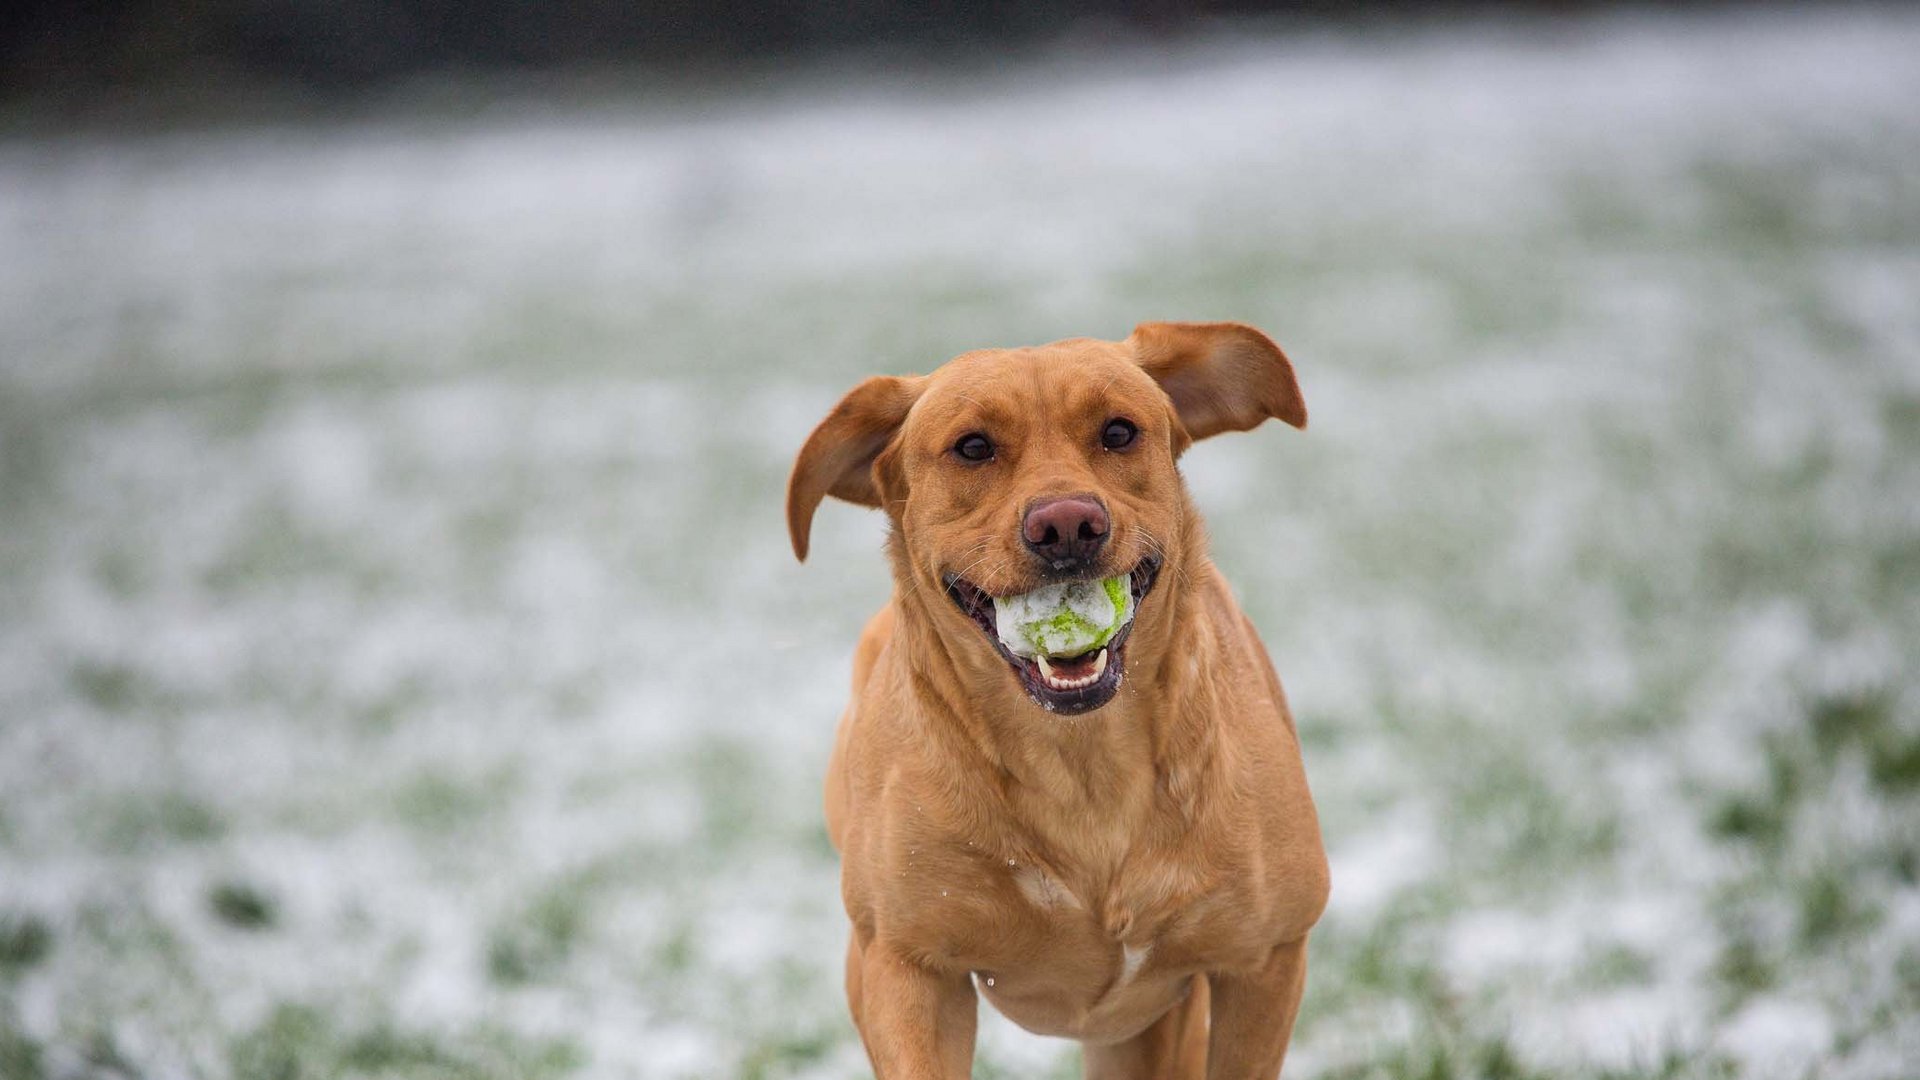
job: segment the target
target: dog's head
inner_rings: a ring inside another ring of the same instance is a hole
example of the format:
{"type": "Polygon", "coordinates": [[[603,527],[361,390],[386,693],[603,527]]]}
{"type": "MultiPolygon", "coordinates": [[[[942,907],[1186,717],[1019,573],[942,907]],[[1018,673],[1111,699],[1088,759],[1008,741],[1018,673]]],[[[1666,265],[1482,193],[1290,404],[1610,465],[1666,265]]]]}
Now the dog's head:
{"type": "Polygon", "coordinates": [[[959,654],[991,659],[996,652],[1035,704],[1058,713],[1083,713],[1110,702],[1124,677],[1127,642],[1165,565],[1181,556],[1186,498],[1174,463],[1191,441],[1256,426],[1271,417],[1304,428],[1307,414],[1291,365],[1279,347],[1258,330],[1235,323],[1147,323],[1122,342],[1075,339],[1038,347],[970,352],[925,376],[869,378],[848,394],[813,432],[798,456],[788,487],[787,512],[794,552],[805,560],[812,517],[825,495],[884,509],[892,521],[896,570],[903,593],[947,600],[927,605],[940,633],[959,654]],[[1070,656],[1018,654],[1003,642],[996,626],[994,599],[1018,596],[1049,585],[1124,577],[1137,617],[1097,647],[1070,656]]]}

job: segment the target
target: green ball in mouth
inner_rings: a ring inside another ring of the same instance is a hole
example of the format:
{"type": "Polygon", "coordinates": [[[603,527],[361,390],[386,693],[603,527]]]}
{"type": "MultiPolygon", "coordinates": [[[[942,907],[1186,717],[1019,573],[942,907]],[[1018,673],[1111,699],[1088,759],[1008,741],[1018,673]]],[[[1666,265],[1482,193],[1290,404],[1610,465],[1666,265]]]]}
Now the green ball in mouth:
{"type": "Polygon", "coordinates": [[[1079,656],[1107,644],[1129,622],[1134,612],[1129,577],[1123,575],[1104,579],[1048,585],[1020,595],[994,598],[996,629],[1000,640],[1011,653],[1025,658],[1079,656]]]}

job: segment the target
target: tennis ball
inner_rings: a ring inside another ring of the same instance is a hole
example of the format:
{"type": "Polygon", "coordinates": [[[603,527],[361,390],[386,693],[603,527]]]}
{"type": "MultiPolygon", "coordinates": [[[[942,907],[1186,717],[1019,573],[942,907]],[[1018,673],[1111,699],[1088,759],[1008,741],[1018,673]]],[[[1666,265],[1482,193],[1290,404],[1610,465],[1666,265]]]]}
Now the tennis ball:
{"type": "Polygon", "coordinates": [[[1132,619],[1133,607],[1129,578],[1124,575],[1100,580],[1048,585],[1021,595],[994,599],[997,635],[1010,652],[1023,657],[1076,657],[1108,643],[1132,619]]]}

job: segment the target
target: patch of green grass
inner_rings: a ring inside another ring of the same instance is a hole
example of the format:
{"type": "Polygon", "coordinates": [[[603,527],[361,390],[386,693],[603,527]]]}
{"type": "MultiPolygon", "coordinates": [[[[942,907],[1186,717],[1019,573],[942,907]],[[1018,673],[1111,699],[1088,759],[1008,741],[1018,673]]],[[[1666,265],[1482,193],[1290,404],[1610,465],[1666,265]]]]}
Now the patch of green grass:
{"type": "Polygon", "coordinates": [[[1777,851],[1784,842],[1807,782],[1807,767],[1802,764],[1803,750],[1797,750],[1792,739],[1770,734],[1762,743],[1766,770],[1766,782],[1762,790],[1728,793],[1717,796],[1706,812],[1706,827],[1711,834],[1724,839],[1755,842],[1769,851],[1777,851]]]}
{"type": "Polygon", "coordinates": [[[173,927],[156,915],[143,897],[114,895],[107,897],[88,897],[74,907],[68,935],[72,940],[89,942],[114,957],[143,957],[170,971],[187,972],[191,963],[187,945],[173,927]]]}
{"type": "Polygon", "coordinates": [[[21,514],[51,492],[59,460],[59,436],[63,429],[58,422],[32,406],[30,393],[0,393],[0,498],[15,516],[21,514]]]}
{"type": "Polygon", "coordinates": [[[1877,921],[1880,913],[1865,897],[1866,891],[1859,882],[1851,880],[1836,870],[1829,869],[1818,873],[1801,883],[1798,893],[1798,932],[1802,944],[1815,948],[1829,944],[1840,938],[1857,933],[1877,921]]]}
{"type": "Polygon", "coordinates": [[[762,1039],[743,1056],[738,1075],[742,1080],[765,1080],[794,1074],[824,1059],[840,1043],[841,1033],[823,1028],[762,1039]]]}
{"type": "Polygon", "coordinates": [[[1913,449],[1920,449],[1920,395],[1908,391],[1892,390],[1882,396],[1879,403],[1883,429],[1889,435],[1913,449]]]}
{"type": "Polygon", "coordinates": [[[320,566],[321,541],[299,522],[291,510],[283,506],[273,506],[257,512],[231,548],[209,567],[204,576],[204,585],[216,595],[229,596],[255,589],[268,588],[288,579],[311,576],[320,566]]]}
{"type": "Polygon", "coordinates": [[[1302,1032],[1310,1032],[1322,1018],[1382,1008],[1396,1001],[1410,1006],[1418,1013],[1430,1016],[1452,1016],[1458,995],[1434,959],[1433,934],[1458,903],[1458,898],[1430,885],[1401,894],[1365,926],[1324,925],[1312,936],[1310,948],[1310,989],[1304,999],[1299,1024],[1302,1032]]]}
{"type": "Polygon", "coordinates": [[[1920,537],[1906,537],[1880,542],[1866,555],[1867,565],[1871,568],[1870,589],[1881,595],[1911,597],[1920,593],[1920,537]]]}
{"type": "Polygon", "coordinates": [[[1428,1035],[1409,1045],[1398,1046],[1371,1060],[1322,1073],[1323,1080],[1546,1080],[1551,1074],[1525,1064],[1507,1039],[1498,1037],[1457,1045],[1450,1039],[1428,1035]]]}
{"type": "Polygon", "coordinates": [[[45,1051],[41,1043],[16,1026],[8,1010],[0,1010],[0,1076],[10,1080],[41,1080],[45,1073],[45,1051]]]}
{"type": "Polygon", "coordinates": [[[433,834],[453,833],[469,827],[501,810],[510,800],[518,784],[518,773],[510,767],[502,767],[474,780],[457,777],[435,769],[425,770],[403,784],[394,795],[394,809],[403,823],[421,832],[433,834]]]}
{"type": "Polygon", "coordinates": [[[1722,991],[1723,1008],[1730,1011],[1749,996],[1772,988],[1778,982],[1779,974],[1777,964],[1767,956],[1754,936],[1747,932],[1735,932],[1725,943],[1714,965],[1714,976],[1722,991]]]}
{"type": "Polygon", "coordinates": [[[338,1060],[346,1071],[376,1073],[395,1071],[444,1069],[458,1062],[435,1038],[420,1032],[403,1030],[384,1020],[345,1039],[339,1050],[338,1060]]]}
{"type": "Polygon", "coordinates": [[[759,814],[759,794],[763,779],[759,772],[759,761],[752,748],[736,740],[714,737],[702,741],[692,754],[691,771],[696,782],[701,811],[701,831],[707,850],[718,852],[733,849],[753,831],[759,814]]]}
{"type": "Polygon", "coordinates": [[[142,1072],[123,1050],[111,1027],[103,1021],[90,1026],[75,1042],[81,1059],[86,1067],[82,1075],[91,1076],[136,1077],[142,1072]]]}
{"type": "Polygon", "coordinates": [[[317,1010],[308,1006],[280,1005],[260,1025],[238,1037],[229,1049],[229,1063],[235,1080],[306,1080],[324,1075],[322,1061],[333,1033],[325,1017],[317,1010]]]}
{"type": "Polygon", "coordinates": [[[1670,1047],[1655,1060],[1635,1063],[1623,1068],[1606,1068],[1595,1074],[1595,1080],[1703,1080],[1729,1080],[1738,1075],[1738,1067],[1732,1060],[1717,1055],[1689,1052],[1670,1047]]]}
{"type": "MultiPolygon", "coordinates": [[[[1831,783],[1841,758],[1863,759],[1873,785],[1893,796],[1904,796],[1920,787],[1920,736],[1907,733],[1895,721],[1896,699],[1891,691],[1877,690],[1872,692],[1819,696],[1810,702],[1803,731],[1769,733],[1762,741],[1766,771],[1766,783],[1756,788],[1713,795],[1703,813],[1708,833],[1719,838],[1750,843],[1771,860],[1781,857],[1789,841],[1794,820],[1804,799],[1831,783]]],[[[1852,925],[1841,890],[1816,878],[1799,897],[1804,933],[1823,939],[1829,930],[1852,925]]],[[[1920,853],[1897,844],[1885,852],[1885,861],[1899,880],[1912,879],[1920,853]]]]}
{"type": "Polygon", "coordinates": [[[1459,836],[1452,849],[1476,854],[1486,861],[1485,872],[1513,880],[1553,880],[1567,864],[1587,864],[1607,857],[1617,848],[1620,838],[1618,817],[1611,808],[1577,805],[1571,794],[1553,786],[1535,763],[1512,751],[1493,756],[1477,754],[1452,774],[1450,826],[1459,836]]]}
{"type": "Polygon", "coordinates": [[[370,592],[393,586],[396,572],[390,562],[370,558],[354,546],[354,538],[318,529],[287,504],[275,500],[256,507],[229,547],[208,564],[201,577],[205,590],[226,600],[250,593],[275,591],[291,581],[336,580],[344,591],[370,592]]]}
{"type": "Polygon", "coordinates": [[[226,832],[226,824],[217,811],[206,803],[184,793],[167,793],[156,804],[156,822],[162,834],[176,840],[193,843],[209,842],[220,839],[226,832]]]}
{"type": "Polygon", "coordinates": [[[1731,528],[1717,531],[1705,539],[1698,554],[1700,593],[1696,598],[1720,607],[1731,607],[1790,591],[1809,591],[1818,587],[1820,572],[1831,557],[1827,539],[1816,529],[1804,523],[1784,521],[1767,530],[1731,528]]]}
{"type": "Polygon", "coordinates": [[[1560,177],[1555,187],[1560,194],[1565,210],[1562,226],[1563,235],[1584,248],[1615,247],[1626,241],[1642,243],[1659,235],[1658,221],[1648,206],[1622,189],[1612,176],[1601,173],[1569,172],[1560,177]]]}
{"type": "Polygon", "coordinates": [[[125,599],[137,595],[147,586],[151,568],[141,552],[129,545],[111,547],[103,550],[95,560],[95,578],[115,597],[125,599]]]}
{"type": "Polygon", "coordinates": [[[1808,727],[1814,746],[1823,762],[1830,764],[1839,754],[1857,747],[1866,757],[1870,779],[1885,792],[1903,794],[1920,787],[1920,732],[1906,731],[1895,720],[1897,700],[1893,690],[1882,688],[1867,691],[1817,697],[1809,706],[1808,727]]]}
{"type": "Polygon", "coordinates": [[[393,688],[364,706],[355,717],[358,732],[364,736],[383,736],[393,733],[409,715],[419,710],[429,702],[431,697],[429,689],[420,678],[402,678],[393,688]]]}
{"type": "Polygon", "coordinates": [[[1920,840],[1907,839],[1895,841],[1884,848],[1880,854],[1881,860],[1896,881],[1909,886],[1920,884],[1920,840]]]}
{"type": "Polygon", "coordinates": [[[493,927],[486,948],[486,968],[491,979],[503,985],[521,985],[551,977],[569,958],[586,925],[586,897],[583,885],[568,881],[547,891],[525,910],[493,927]]]}
{"type": "Polygon", "coordinates": [[[584,1055],[575,1044],[563,1040],[531,1039],[489,1025],[462,1032],[444,1033],[406,1027],[384,1014],[351,1023],[308,1004],[282,1003],[259,1024],[230,1041],[228,1057],[234,1080],[328,1080],[343,1076],[404,1075],[449,1080],[545,1080],[574,1073],[584,1064],[584,1055]]]}
{"type": "Polygon", "coordinates": [[[1770,795],[1739,793],[1724,796],[1708,811],[1707,826],[1714,835],[1726,839],[1761,842],[1776,847],[1783,838],[1792,807],[1770,795]]]}
{"type": "Polygon", "coordinates": [[[146,693],[144,679],[133,667],[116,662],[88,659],[82,659],[73,664],[69,673],[69,682],[79,696],[95,707],[104,711],[117,713],[129,711],[141,702],[146,693]]]}
{"type": "Polygon", "coordinates": [[[1806,213],[1813,177],[1805,166],[1755,166],[1727,159],[1711,158],[1695,163],[1692,179],[1698,192],[1706,198],[1707,226],[1722,245],[1755,250],[1793,250],[1814,242],[1814,223],[1806,213]]]}
{"type": "Polygon", "coordinates": [[[187,844],[209,844],[227,835],[227,822],[218,811],[200,799],[181,792],[165,792],[154,803],[154,827],[161,836],[187,844]]]}
{"type": "Polygon", "coordinates": [[[970,1080],[1078,1080],[1083,1075],[1082,1054],[1077,1047],[1062,1050],[1045,1069],[1037,1074],[1025,1068],[1017,1069],[1003,1064],[988,1051],[977,1052],[970,1080]]]}
{"type": "Polygon", "coordinates": [[[1607,987],[1650,985],[1655,975],[1654,958],[1627,946],[1617,944],[1601,950],[1588,959],[1584,974],[1593,985],[1607,987]]]}
{"type": "Polygon", "coordinates": [[[268,894],[254,885],[240,881],[224,881],[213,886],[208,892],[208,904],[213,913],[226,925],[245,930],[259,930],[270,929],[279,921],[279,904],[268,894]]]}
{"type": "Polygon", "coordinates": [[[824,818],[806,828],[804,834],[804,843],[808,852],[828,861],[837,860],[838,854],[834,847],[832,838],[827,829],[824,818]]]}
{"type": "Polygon", "coordinates": [[[1488,1080],[1534,1080],[1548,1075],[1527,1067],[1506,1039],[1492,1039],[1483,1043],[1472,1056],[1477,1067],[1472,1074],[1488,1080]]]}
{"type": "Polygon", "coordinates": [[[51,953],[54,942],[52,927],[42,918],[34,914],[0,913],[0,975],[9,975],[31,969],[41,962],[51,953]]]}
{"type": "Polygon", "coordinates": [[[1829,760],[1841,749],[1850,745],[1862,745],[1875,741],[1887,727],[1891,712],[1891,697],[1885,691],[1818,696],[1809,706],[1808,723],[1816,748],[1829,760]]]}
{"type": "Polygon", "coordinates": [[[164,791],[157,793],[135,793],[114,798],[105,809],[101,832],[101,840],[110,850],[129,852],[152,849],[167,843],[208,844],[220,840],[227,833],[227,823],[217,810],[203,800],[179,791],[164,791]]]}
{"type": "Polygon", "coordinates": [[[696,930],[689,920],[679,920],[661,940],[654,953],[655,962],[660,970],[669,975],[681,974],[691,970],[698,956],[698,944],[696,930]]]}
{"type": "Polygon", "coordinates": [[[472,508],[461,516],[454,530],[463,558],[470,563],[470,568],[483,574],[490,572],[493,565],[509,551],[524,525],[524,509],[517,502],[503,501],[472,508]]]}
{"type": "Polygon", "coordinates": [[[1909,794],[1920,788],[1920,734],[1908,734],[1888,730],[1868,748],[1869,774],[1875,784],[1890,793],[1909,794]]]}
{"type": "Polygon", "coordinates": [[[1895,975],[1905,996],[1909,998],[1916,1008],[1920,1008],[1920,946],[1909,946],[1901,952],[1895,963],[1895,975]]]}

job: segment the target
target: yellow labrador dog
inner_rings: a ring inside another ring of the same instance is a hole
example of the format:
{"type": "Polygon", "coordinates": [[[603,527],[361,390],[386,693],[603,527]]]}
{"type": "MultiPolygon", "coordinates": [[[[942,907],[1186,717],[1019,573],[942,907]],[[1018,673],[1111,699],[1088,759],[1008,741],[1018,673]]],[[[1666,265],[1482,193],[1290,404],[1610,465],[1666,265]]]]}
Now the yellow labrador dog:
{"type": "Polygon", "coordinates": [[[881,1080],[969,1077],[979,995],[1029,1031],[1080,1040],[1089,1078],[1274,1078],[1280,1069],[1303,990],[1307,936],[1327,902],[1328,871],[1290,712],[1263,646],[1207,553],[1205,533],[1175,464],[1192,441],[1277,419],[1304,428],[1307,413],[1289,359],[1264,333],[1239,323],[1146,323],[1121,342],[1084,339],[963,354],[924,377],[870,377],[838,403],[800,450],[786,496],[792,546],[805,559],[813,514],[828,494],[888,514],[894,595],[868,624],[855,650],[851,702],[841,722],[826,784],[826,824],[842,859],[844,904],[852,923],[845,987],[865,1047],[881,1080]],[[1015,598],[1064,596],[1086,581],[1112,590],[1112,617],[1098,635],[1023,643],[1001,632],[1015,598]]]}

